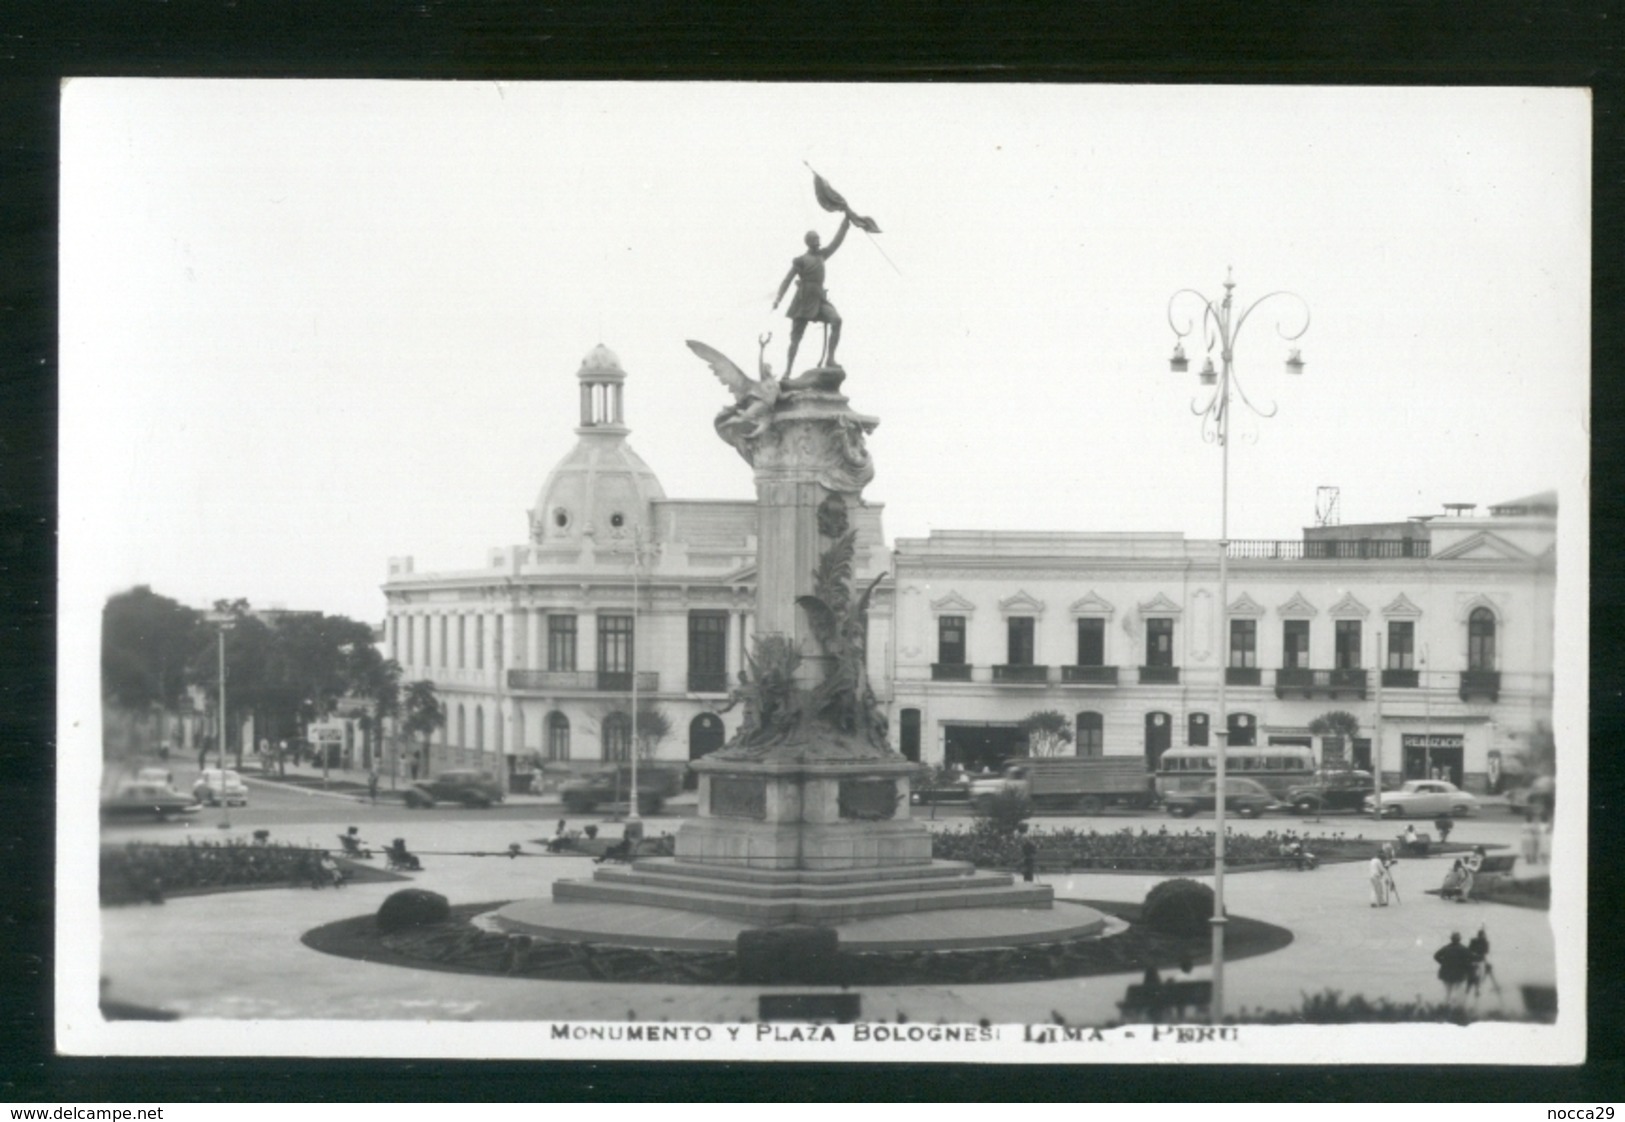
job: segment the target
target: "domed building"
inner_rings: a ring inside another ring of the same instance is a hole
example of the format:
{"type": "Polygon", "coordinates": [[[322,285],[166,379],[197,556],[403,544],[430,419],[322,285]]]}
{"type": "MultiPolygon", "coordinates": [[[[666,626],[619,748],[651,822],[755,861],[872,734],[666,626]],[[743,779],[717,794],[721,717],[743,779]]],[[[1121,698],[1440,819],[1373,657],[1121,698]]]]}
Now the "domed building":
{"type": "MultiPolygon", "coordinates": [[[[492,549],[482,569],[417,574],[411,556],[391,559],[386,585],[388,654],[402,664],[404,680],[430,679],[446,709],[446,722],[427,746],[401,741],[401,778],[476,767],[499,774],[516,787],[551,785],[570,774],[630,759],[634,707],[645,759],[678,767],[723,745],[744,716],[728,702],[753,634],[757,506],[750,500],[669,499],[653,470],[632,450],[625,418],[626,373],[615,353],[600,344],[587,354],[579,367],[580,417],[575,443],[545,479],[529,512],[526,544],[492,549]],[[665,717],[670,730],[655,743],[644,715],[654,709],[665,717]]],[[[878,504],[858,512],[858,572],[868,575],[889,569],[878,504]]],[[[885,643],[878,630],[871,642],[877,682],[883,676],[885,643]]],[[[878,609],[871,624],[883,630],[886,612],[878,609]]]]}

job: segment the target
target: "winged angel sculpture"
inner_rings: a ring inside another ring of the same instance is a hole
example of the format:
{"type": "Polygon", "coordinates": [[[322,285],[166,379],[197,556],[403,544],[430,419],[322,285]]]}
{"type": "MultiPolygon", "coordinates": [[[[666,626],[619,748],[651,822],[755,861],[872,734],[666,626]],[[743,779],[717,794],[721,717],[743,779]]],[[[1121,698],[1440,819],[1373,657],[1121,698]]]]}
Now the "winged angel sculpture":
{"type": "Polygon", "coordinates": [[[765,349],[772,336],[768,334],[759,338],[759,358],[760,380],[753,379],[725,355],[701,341],[687,340],[687,346],[709,365],[715,375],[734,395],[735,403],[724,408],[715,419],[714,425],[719,435],[749,460],[748,446],[767,431],[773,411],[783,392],[781,382],[773,377],[771,366],[765,361],[765,349]]]}

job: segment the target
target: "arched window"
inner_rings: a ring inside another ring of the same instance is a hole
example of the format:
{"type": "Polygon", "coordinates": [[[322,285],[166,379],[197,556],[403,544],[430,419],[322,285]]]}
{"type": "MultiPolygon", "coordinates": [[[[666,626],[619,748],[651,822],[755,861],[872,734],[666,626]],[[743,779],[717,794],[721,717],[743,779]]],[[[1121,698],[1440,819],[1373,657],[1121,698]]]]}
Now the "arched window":
{"type": "Polygon", "coordinates": [[[1171,747],[1172,733],[1172,723],[1167,713],[1154,711],[1145,714],[1145,746],[1144,751],[1148,770],[1156,770],[1162,754],[1171,747]]]}
{"type": "Polygon", "coordinates": [[[562,712],[552,711],[546,719],[546,733],[545,750],[546,758],[551,761],[568,761],[570,757],[570,722],[562,712]]]}
{"type": "Polygon", "coordinates": [[[1247,713],[1232,713],[1227,716],[1227,724],[1229,733],[1228,740],[1229,747],[1248,747],[1256,745],[1256,722],[1253,716],[1247,713]]]}
{"type": "Polygon", "coordinates": [[[601,758],[607,761],[623,762],[630,759],[631,733],[630,717],[625,713],[617,711],[606,716],[602,721],[601,730],[602,749],[601,758]]]}
{"type": "Polygon", "coordinates": [[[1209,730],[1210,726],[1208,714],[1200,712],[1194,712],[1188,715],[1187,742],[1188,747],[1205,747],[1209,745],[1209,730]]]}
{"type": "Polygon", "coordinates": [[[1103,717],[1101,713],[1093,711],[1083,711],[1076,714],[1076,754],[1081,757],[1099,756],[1103,754],[1103,717]]]}
{"type": "Polygon", "coordinates": [[[456,735],[455,746],[461,748],[467,745],[466,732],[466,719],[464,706],[459,702],[457,709],[456,724],[456,735]]]}
{"type": "Polygon", "coordinates": [[[1493,612],[1487,608],[1479,607],[1470,612],[1468,624],[1468,669],[1472,671],[1491,671],[1495,669],[1495,645],[1496,621],[1493,612]]]}
{"type": "Polygon", "coordinates": [[[899,749],[905,758],[916,763],[920,761],[920,749],[921,711],[916,708],[904,708],[899,713],[899,749]]]}

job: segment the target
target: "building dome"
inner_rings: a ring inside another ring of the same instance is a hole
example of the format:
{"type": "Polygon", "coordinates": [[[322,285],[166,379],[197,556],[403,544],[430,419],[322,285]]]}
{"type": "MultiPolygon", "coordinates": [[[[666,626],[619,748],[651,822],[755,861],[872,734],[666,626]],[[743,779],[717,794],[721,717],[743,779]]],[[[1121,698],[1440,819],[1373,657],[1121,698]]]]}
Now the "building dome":
{"type": "Polygon", "coordinates": [[[576,376],[580,379],[610,377],[617,381],[624,380],[625,375],[618,358],[612,351],[600,342],[583,359],[576,376]]]}
{"type": "Polygon", "coordinates": [[[582,408],[577,444],[550,473],[530,514],[532,544],[541,547],[579,547],[589,540],[599,549],[614,549],[619,541],[629,543],[640,526],[647,536],[652,530],[650,503],[666,496],[656,476],[626,442],[628,430],[622,419],[622,385],[626,376],[616,355],[601,343],[585,356],[576,375],[581,382],[582,408]]]}

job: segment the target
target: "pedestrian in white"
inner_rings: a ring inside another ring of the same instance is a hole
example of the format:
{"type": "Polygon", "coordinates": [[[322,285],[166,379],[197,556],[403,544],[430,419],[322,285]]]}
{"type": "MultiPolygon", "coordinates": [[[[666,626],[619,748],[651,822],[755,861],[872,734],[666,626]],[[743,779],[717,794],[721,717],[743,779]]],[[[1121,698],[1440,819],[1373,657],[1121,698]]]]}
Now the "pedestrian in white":
{"type": "Polygon", "coordinates": [[[1389,882],[1388,863],[1380,852],[1371,858],[1368,867],[1368,874],[1371,890],[1371,907],[1387,907],[1389,882]]]}

